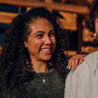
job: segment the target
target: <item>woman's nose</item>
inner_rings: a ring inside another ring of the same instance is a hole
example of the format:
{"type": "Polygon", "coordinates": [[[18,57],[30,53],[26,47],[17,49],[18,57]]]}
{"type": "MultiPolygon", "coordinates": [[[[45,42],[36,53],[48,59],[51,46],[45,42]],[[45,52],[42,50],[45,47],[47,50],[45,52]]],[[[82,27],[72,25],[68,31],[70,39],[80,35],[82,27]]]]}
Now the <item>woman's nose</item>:
{"type": "Polygon", "coordinates": [[[47,44],[51,44],[52,42],[50,37],[48,36],[46,37],[45,38],[44,43],[47,44]]]}

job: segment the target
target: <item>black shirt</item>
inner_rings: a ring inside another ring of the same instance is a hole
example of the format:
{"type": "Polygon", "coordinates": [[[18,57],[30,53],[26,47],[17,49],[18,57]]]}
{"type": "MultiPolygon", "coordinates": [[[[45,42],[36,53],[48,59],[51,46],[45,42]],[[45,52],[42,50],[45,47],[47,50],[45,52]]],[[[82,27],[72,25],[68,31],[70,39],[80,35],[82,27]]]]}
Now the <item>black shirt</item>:
{"type": "Polygon", "coordinates": [[[59,76],[57,71],[55,70],[50,71],[52,72],[44,73],[35,73],[33,77],[33,80],[31,80],[22,84],[17,86],[17,87],[12,90],[10,90],[6,93],[4,94],[4,98],[64,98],[64,86],[65,84],[63,82],[61,77],[59,76]]]}

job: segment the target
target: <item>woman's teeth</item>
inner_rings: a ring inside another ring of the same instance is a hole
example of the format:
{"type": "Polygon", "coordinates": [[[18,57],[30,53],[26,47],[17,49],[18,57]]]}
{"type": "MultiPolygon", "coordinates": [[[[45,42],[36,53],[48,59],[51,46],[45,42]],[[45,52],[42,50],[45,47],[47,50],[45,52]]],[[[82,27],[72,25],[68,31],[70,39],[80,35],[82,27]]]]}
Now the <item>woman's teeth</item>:
{"type": "Polygon", "coordinates": [[[42,49],[42,51],[50,51],[50,49],[42,49]]]}

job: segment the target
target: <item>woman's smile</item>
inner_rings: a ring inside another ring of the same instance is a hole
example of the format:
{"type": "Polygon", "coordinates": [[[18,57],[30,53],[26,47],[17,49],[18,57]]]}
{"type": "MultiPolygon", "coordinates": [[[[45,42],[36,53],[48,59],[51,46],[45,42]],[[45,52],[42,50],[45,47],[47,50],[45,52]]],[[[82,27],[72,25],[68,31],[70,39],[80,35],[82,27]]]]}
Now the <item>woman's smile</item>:
{"type": "Polygon", "coordinates": [[[51,54],[52,50],[51,52],[51,48],[45,48],[41,49],[42,53],[47,54],[51,54]]]}

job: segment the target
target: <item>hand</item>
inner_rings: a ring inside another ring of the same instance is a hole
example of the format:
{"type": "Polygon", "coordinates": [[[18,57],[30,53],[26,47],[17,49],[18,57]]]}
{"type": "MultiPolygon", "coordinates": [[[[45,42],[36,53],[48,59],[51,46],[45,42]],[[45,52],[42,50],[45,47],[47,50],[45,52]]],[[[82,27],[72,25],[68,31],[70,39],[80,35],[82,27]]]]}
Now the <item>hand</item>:
{"type": "Polygon", "coordinates": [[[82,63],[84,59],[84,57],[88,54],[77,54],[79,55],[75,55],[69,59],[68,65],[67,68],[72,70],[73,71],[76,69],[77,65],[82,63]]]}

